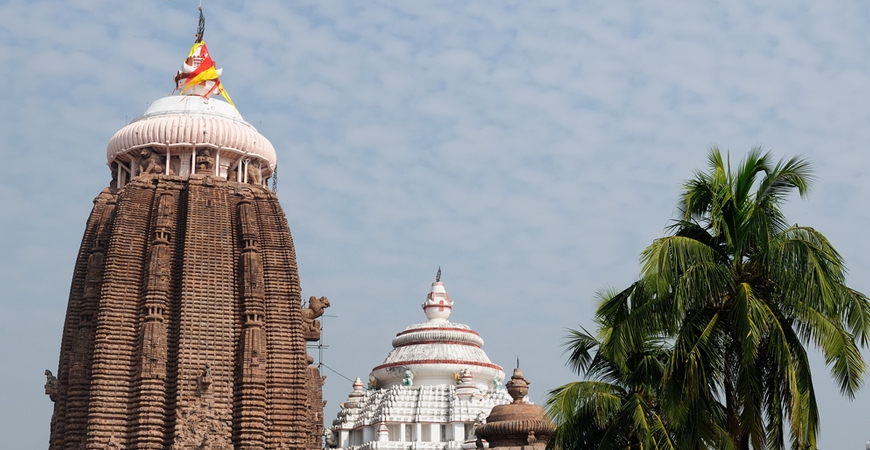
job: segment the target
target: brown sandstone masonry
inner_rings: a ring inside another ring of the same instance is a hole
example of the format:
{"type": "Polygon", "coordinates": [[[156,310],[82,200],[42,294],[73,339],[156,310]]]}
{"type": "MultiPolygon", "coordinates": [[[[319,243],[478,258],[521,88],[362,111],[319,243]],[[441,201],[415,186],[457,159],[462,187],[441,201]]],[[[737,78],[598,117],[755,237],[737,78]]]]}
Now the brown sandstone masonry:
{"type": "Polygon", "coordinates": [[[318,449],[322,423],[321,383],[316,368],[307,366],[300,288],[293,244],[286,218],[274,194],[263,188],[200,175],[185,177],[144,175],[136,178],[121,189],[107,189],[95,199],[74,270],[57,377],[58,387],[49,448],[70,450],[116,448],[145,449],[318,449]]]}

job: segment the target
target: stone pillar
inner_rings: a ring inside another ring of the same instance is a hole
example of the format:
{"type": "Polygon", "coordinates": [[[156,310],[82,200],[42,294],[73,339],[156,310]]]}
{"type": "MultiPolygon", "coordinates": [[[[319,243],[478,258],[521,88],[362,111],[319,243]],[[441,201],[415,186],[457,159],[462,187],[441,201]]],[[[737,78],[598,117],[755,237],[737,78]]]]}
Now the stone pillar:
{"type": "Polygon", "coordinates": [[[240,268],[242,275],[241,295],[242,319],[242,334],[240,342],[239,371],[237,375],[234,414],[237,418],[237,428],[234,432],[237,442],[243,442],[242,449],[262,449],[265,445],[266,402],[265,395],[267,349],[264,332],[265,309],[264,304],[264,285],[262,260],[258,246],[259,229],[254,205],[246,199],[239,202],[238,208],[242,245],[240,268]]]}
{"type": "Polygon", "coordinates": [[[151,243],[146,262],[147,266],[147,276],[145,280],[145,293],[139,327],[139,347],[138,376],[134,382],[137,395],[137,406],[132,448],[141,449],[160,449],[164,448],[166,387],[165,382],[167,370],[167,316],[172,264],[172,246],[170,242],[174,240],[176,208],[176,200],[171,191],[163,191],[158,195],[156,205],[156,218],[151,243]]]}

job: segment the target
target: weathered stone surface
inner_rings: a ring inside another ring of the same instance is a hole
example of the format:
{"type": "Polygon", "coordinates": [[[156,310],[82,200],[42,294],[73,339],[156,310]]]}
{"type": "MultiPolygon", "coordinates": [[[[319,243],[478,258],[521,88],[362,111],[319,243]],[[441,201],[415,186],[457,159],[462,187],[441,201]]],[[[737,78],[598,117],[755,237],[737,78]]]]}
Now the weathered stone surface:
{"type": "Polygon", "coordinates": [[[95,199],[74,270],[57,376],[47,378],[46,391],[55,402],[49,449],[228,449],[319,448],[322,425],[322,381],[316,367],[309,367],[305,347],[311,321],[304,320],[295,253],[287,221],[274,194],[264,188],[208,176],[151,175],[156,169],[131,180],[122,189],[107,188],[95,199]]]}
{"type": "Polygon", "coordinates": [[[555,431],[555,427],[550,420],[542,406],[526,403],[523,398],[529,393],[529,382],[523,376],[521,369],[517,367],[514,371],[510,381],[506,385],[510,396],[515,400],[511,403],[494,407],[485,422],[477,426],[475,430],[476,440],[476,448],[482,450],[484,440],[488,442],[490,449],[509,450],[545,450],[549,439],[555,431]]]}

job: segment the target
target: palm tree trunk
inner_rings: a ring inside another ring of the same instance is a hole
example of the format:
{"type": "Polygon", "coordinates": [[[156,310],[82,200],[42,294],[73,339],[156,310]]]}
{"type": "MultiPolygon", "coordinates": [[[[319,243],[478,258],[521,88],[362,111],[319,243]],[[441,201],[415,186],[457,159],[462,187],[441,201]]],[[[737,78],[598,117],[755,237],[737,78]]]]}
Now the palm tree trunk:
{"type": "Polygon", "coordinates": [[[724,363],[724,375],[723,380],[725,399],[726,420],[728,432],[737,450],[749,450],[749,443],[746,435],[744,436],[739,416],[740,412],[736,386],[737,374],[737,358],[734,349],[735,342],[730,342],[727,346],[727,351],[724,363]]]}

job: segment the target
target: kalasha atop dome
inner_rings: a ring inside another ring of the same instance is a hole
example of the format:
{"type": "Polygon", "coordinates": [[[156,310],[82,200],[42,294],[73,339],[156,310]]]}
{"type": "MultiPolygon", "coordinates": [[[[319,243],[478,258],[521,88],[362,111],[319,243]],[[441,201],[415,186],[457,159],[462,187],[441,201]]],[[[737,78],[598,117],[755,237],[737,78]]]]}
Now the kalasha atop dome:
{"type": "Polygon", "coordinates": [[[107,146],[107,159],[117,186],[122,187],[133,178],[142,173],[186,176],[193,174],[211,175],[249,184],[264,185],[274,173],[277,163],[276,151],[270,141],[243,119],[220,82],[221,69],[217,69],[205,43],[198,38],[175,78],[177,94],[153,102],[142,115],[120,130],[112,137],[107,146]],[[212,97],[220,93],[227,102],[212,97]]]}
{"type": "Polygon", "coordinates": [[[458,450],[472,435],[475,422],[482,420],[496,406],[512,401],[502,384],[504,373],[501,367],[491,362],[482,348],[483,339],[466,325],[453,323],[448,320],[453,304],[440,278],[440,270],[422,306],[428,321],[407,327],[392,340],[393,348],[383,363],[375,367],[370,374],[368,391],[359,377],[353,384],[353,390],[327,433],[328,447],[359,450],[378,449],[405,449],[409,448],[439,450],[452,449],[458,450]]]}

